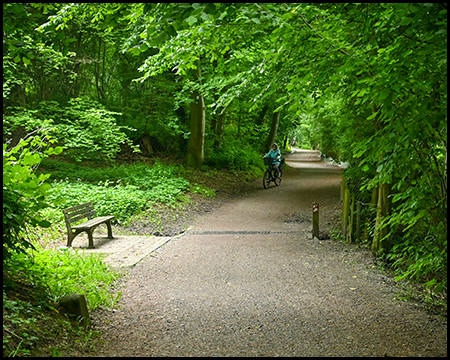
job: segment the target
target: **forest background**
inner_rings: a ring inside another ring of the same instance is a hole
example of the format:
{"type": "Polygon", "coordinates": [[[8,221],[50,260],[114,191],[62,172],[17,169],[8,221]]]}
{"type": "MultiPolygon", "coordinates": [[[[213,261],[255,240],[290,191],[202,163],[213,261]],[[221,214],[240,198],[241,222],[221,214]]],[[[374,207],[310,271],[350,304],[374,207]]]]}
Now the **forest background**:
{"type": "Polygon", "coordinates": [[[295,135],[299,146],[321,150],[323,156],[349,164],[342,179],[363,206],[362,228],[349,230],[366,234],[358,239],[398,272],[396,278],[423,282],[427,296],[446,304],[447,282],[447,3],[352,4],[196,3],[107,3],[103,4],[3,3],[3,262],[13,273],[33,272],[21,259],[37,247],[33,238],[46,231],[48,241],[61,236],[62,209],[79,203],[82,195],[95,202],[99,215],[116,215],[118,225],[128,224],[144,213],[151,217],[155,205],[177,206],[191,191],[213,196],[213,191],[188,181],[185,174],[192,169],[202,172],[225,169],[253,176],[262,173],[261,156],[276,140],[284,149],[295,135]]]}

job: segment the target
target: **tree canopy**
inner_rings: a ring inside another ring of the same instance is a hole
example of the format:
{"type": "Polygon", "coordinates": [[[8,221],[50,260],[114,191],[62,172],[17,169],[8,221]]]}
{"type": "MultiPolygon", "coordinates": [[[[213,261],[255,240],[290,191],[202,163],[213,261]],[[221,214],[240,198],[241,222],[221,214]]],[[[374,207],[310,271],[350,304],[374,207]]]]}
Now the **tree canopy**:
{"type": "Polygon", "coordinates": [[[360,185],[358,191],[369,193],[379,186],[389,186],[390,211],[381,225],[388,230],[383,236],[390,242],[375,242],[374,250],[389,253],[392,260],[411,266],[410,274],[420,274],[414,255],[446,271],[447,184],[447,3],[78,3],[64,4],[4,3],[3,8],[3,71],[3,112],[8,120],[3,139],[15,139],[49,119],[62,131],[56,137],[69,156],[84,156],[83,146],[102,148],[111,158],[128,147],[146,142],[148,153],[164,151],[187,159],[188,164],[199,167],[204,163],[246,167],[251,165],[245,154],[266,151],[274,133],[278,143],[297,134],[302,143],[349,165],[346,175],[360,185]],[[81,139],[68,134],[100,123],[109,130],[108,148],[101,145],[102,139],[88,134],[81,139]],[[85,104],[76,117],[72,117],[74,100],[85,104]]]}

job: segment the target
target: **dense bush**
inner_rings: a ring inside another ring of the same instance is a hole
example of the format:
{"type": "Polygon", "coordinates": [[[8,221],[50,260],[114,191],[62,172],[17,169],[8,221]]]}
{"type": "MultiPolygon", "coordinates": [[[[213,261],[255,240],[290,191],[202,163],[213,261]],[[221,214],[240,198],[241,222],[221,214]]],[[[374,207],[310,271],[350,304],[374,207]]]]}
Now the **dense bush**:
{"type": "Polygon", "coordinates": [[[19,138],[25,133],[45,127],[49,133],[65,149],[64,154],[67,158],[79,162],[86,160],[112,160],[121,149],[121,144],[126,144],[136,151],[138,150],[127,136],[124,131],[132,132],[136,130],[128,126],[117,126],[117,118],[121,116],[121,113],[109,111],[98,102],[81,98],[73,98],[63,107],[55,101],[39,102],[36,109],[26,109],[18,107],[7,108],[4,118],[4,138],[19,138]],[[53,127],[49,128],[50,123],[53,127]]]}
{"type": "Polygon", "coordinates": [[[133,130],[129,127],[123,126],[118,126],[115,117],[121,114],[105,110],[98,104],[87,104],[81,99],[71,99],[66,111],[65,118],[55,125],[58,132],[58,138],[67,150],[65,154],[76,161],[89,160],[113,159],[120,150],[120,144],[126,144],[133,146],[123,130],[133,130]]]}
{"type": "Polygon", "coordinates": [[[221,169],[240,170],[244,170],[244,171],[256,168],[263,168],[263,163],[261,159],[263,154],[259,153],[256,149],[247,144],[235,139],[226,139],[219,148],[211,151],[204,164],[221,169]]]}

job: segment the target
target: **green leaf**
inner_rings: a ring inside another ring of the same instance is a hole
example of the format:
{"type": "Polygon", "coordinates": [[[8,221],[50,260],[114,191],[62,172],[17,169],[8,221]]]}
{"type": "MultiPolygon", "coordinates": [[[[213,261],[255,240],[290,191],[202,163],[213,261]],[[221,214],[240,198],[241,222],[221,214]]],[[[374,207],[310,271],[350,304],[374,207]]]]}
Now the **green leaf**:
{"type": "Polygon", "coordinates": [[[39,222],[39,226],[46,228],[50,227],[51,225],[52,224],[48,221],[46,220],[42,220],[40,221],[39,222]]]}
{"type": "Polygon", "coordinates": [[[197,22],[197,18],[191,15],[191,16],[188,17],[185,21],[192,25],[193,24],[197,22]]]}
{"type": "Polygon", "coordinates": [[[22,161],[22,164],[28,166],[32,166],[40,162],[41,158],[40,158],[39,154],[29,154],[24,157],[22,161]]]}
{"type": "Polygon", "coordinates": [[[358,158],[362,156],[364,154],[365,150],[361,150],[359,151],[353,155],[354,158],[358,158]]]}
{"type": "Polygon", "coordinates": [[[202,12],[200,16],[201,16],[201,18],[205,21],[209,21],[211,20],[210,16],[206,13],[202,12]]]}
{"type": "Polygon", "coordinates": [[[133,55],[137,56],[140,55],[141,51],[140,48],[137,48],[135,47],[130,50],[131,51],[133,55]]]}
{"type": "Polygon", "coordinates": [[[387,98],[390,92],[389,89],[385,89],[381,91],[380,96],[379,95],[380,100],[383,100],[387,98]]]}
{"type": "Polygon", "coordinates": [[[400,26],[405,26],[410,24],[412,20],[412,18],[408,17],[404,17],[400,23],[400,26]]]}

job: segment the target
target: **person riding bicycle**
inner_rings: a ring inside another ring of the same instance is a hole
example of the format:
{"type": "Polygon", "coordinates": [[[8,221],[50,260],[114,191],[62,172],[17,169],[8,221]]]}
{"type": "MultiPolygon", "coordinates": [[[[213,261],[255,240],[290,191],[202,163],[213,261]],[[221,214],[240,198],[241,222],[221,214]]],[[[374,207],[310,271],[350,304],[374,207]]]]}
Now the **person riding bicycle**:
{"type": "Polygon", "coordinates": [[[277,173],[281,162],[281,153],[276,143],[273,143],[271,150],[263,157],[265,158],[269,157],[272,158],[272,167],[277,173]]]}

